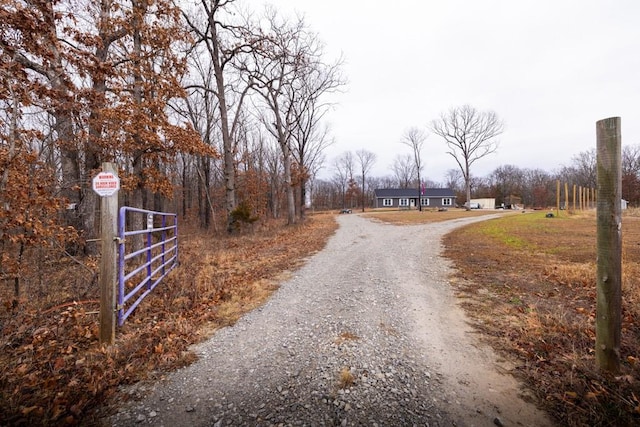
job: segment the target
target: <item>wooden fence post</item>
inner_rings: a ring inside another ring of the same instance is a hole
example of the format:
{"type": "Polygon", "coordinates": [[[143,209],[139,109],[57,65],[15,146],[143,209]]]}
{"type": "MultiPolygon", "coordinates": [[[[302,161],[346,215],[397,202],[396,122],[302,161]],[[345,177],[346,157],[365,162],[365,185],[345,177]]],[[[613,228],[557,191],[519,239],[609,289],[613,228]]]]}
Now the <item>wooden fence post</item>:
{"type": "Polygon", "coordinates": [[[597,210],[597,284],[596,323],[596,341],[595,356],[598,369],[613,373],[620,371],[621,314],[622,251],[621,210],[621,121],[620,116],[601,120],[596,123],[597,141],[597,187],[598,191],[597,210]]]}
{"type": "Polygon", "coordinates": [[[100,193],[94,182],[94,189],[101,197],[100,211],[101,215],[101,250],[100,273],[100,343],[107,344],[113,344],[115,340],[116,318],[116,293],[117,257],[117,244],[116,240],[117,234],[118,199],[119,180],[114,165],[110,163],[102,163],[102,172],[112,174],[117,182],[115,193],[107,189],[100,193]]]}
{"type": "Polygon", "coordinates": [[[561,188],[560,183],[560,179],[556,180],[556,217],[558,217],[560,212],[560,190],[561,188]]]}
{"type": "Polygon", "coordinates": [[[583,209],[583,187],[581,186],[579,186],[579,207],[582,212],[583,209]]]}

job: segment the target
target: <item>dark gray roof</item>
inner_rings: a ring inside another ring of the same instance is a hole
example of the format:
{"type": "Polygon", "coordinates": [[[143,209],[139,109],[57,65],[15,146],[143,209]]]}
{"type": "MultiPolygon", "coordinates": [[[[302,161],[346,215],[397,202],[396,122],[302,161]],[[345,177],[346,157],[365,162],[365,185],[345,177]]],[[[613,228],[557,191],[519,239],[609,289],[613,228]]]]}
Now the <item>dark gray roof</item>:
{"type": "MultiPolygon", "coordinates": [[[[402,189],[396,188],[387,188],[385,189],[375,189],[374,192],[376,198],[392,198],[413,197],[417,197],[419,191],[415,188],[402,189]]],[[[455,194],[453,190],[446,188],[425,188],[422,197],[447,197],[456,198],[455,194]]]]}

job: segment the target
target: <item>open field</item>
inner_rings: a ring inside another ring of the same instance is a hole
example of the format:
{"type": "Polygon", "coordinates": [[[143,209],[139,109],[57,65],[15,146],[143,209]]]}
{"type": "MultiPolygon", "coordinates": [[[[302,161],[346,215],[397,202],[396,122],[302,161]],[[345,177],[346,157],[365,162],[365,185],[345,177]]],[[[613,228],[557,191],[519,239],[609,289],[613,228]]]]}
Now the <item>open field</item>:
{"type": "Polygon", "coordinates": [[[545,218],[543,212],[507,216],[456,230],[446,237],[446,256],[453,260],[458,271],[452,282],[464,307],[489,343],[501,352],[517,359],[517,372],[532,388],[562,425],[581,426],[607,425],[615,426],[640,424],[640,262],[640,218],[630,211],[623,216],[623,295],[622,372],[616,377],[602,376],[595,370],[595,362],[596,234],[595,212],[569,216],[564,211],[559,218],[545,218]]]}
{"type": "Polygon", "coordinates": [[[362,214],[365,217],[389,223],[401,225],[440,222],[455,219],[494,214],[500,213],[505,214],[512,213],[516,211],[484,210],[468,210],[457,208],[452,208],[446,211],[440,211],[432,209],[423,209],[422,211],[414,210],[404,210],[400,211],[396,209],[390,210],[380,210],[368,211],[362,214]]]}

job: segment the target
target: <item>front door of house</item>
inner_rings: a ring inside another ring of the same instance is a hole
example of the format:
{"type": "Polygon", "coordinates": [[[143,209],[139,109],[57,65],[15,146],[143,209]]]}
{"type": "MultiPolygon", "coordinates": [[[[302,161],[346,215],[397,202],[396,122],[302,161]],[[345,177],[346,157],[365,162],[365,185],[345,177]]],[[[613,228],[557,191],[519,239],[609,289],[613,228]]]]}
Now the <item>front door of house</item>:
{"type": "Polygon", "coordinates": [[[415,207],[415,199],[410,199],[410,206],[411,208],[415,207]]]}

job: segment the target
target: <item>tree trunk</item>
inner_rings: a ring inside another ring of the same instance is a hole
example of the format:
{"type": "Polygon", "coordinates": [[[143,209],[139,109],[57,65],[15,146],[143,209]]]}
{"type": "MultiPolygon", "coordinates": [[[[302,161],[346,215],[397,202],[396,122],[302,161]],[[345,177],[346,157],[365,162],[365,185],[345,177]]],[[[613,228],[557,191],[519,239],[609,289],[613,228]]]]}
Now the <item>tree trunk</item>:
{"type": "Polygon", "coordinates": [[[209,201],[209,191],[211,176],[211,168],[209,158],[205,156],[202,160],[201,166],[202,170],[202,174],[199,180],[201,182],[199,195],[200,194],[199,200],[200,224],[205,229],[209,229],[211,225],[212,210],[209,201]]]}
{"type": "Polygon", "coordinates": [[[306,189],[307,181],[304,177],[305,176],[301,176],[299,186],[300,184],[300,217],[301,221],[304,221],[306,216],[306,199],[307,193],[306,189]]]}
{"type": "MultiPolygon", "coordinates": [[[[115,39],[105,32],[110,30],[102,21],[99,26],[99,36],[102,42],[96,49],[95,57],[100,66],[93,73],[91,77],[93,81],[92,88],[94,93],[92,99],[88,125],[89,140],[85,148],[84,181],[88,183],[101,168],[102,161],[99,142],[102,138],[102,130],[104,125],[103,112],[105,105],[105,98],[107,90],[106,77],[103,66],[107,62],[109,47],[115,39]]],[[[80,215],[82,220],[83,228],[87,233],[88,239],[96,239],[100,221],[98,215],[98,197],[88,185],[83,187],[82,199],[79,208],[80,215]]],[[[99,252],[97,242],[87,242],[85,248],[85,254],[90,255],[95,255],[99,252]]],[[[101,19],[109,14],[110,4],[105,1],[100,1],[101,19]]]]}
{"type": "Polygon", "coordinates": [[[182,210],[182,218],[186,217],[187,213],[187,198],[190,193],[190,189],[187,188],[188,181],[187,170],[187,157],[184,153],[182,156],[183,157],[182,180],[182,196],[181,200],[182,210]]]}
{"type": "Polygon", "coordinates": [[[422,211],[422,206],[421,202],[422,196],[422,189],[420,171],[419,166],[418,168],[418,174],[417,172],[418,178],[418,197],[417,201],[418,205],[418,210],[421,211],[422,211]]]}
{"type": "MultiPolygon", "coordinates": [[[[137,16],[132,24],[133,28],[133,91],[134,111],[130,112],[134,115],[142,114],[143,88],[143,80],[140,68],[142,57],[142,41],[141,28],[142,24],[137,16]]],[[[136,186],[133,191],[132,203],[134,208],[147,209],[144,176],[144,143],[140,134],[136,132],[133,136],[134,143],[137,148],[133,155],[133,172],[137,181],[136,186]]],[[[133,216],[133,228],[136,230],[143,230],[146,224],[146,219],[140,213],[133,216]]],[[[144,243],[141,235],[137,235],[132,246],[133,251],[139,250],[143,247],[144,243]]],[[[136,0],[131,2],[134,8],[141,7],[136,0]]]]}
{"type": "Polygon", "coordinates": [[[468,160],[465,165],[465,169],[464,174],[466,190],[466,209],[468,212],[471,208],[471,181],[470,170],[468,162],[468,160]]]}
{"type": "MultiPolygon", "coordinates": [[[[72,128],[72,118],[66,114],[59,114],[54,114],[56,123],[56,130],[58,134],[58,139],[60,143],[61,167],[62,180],[61,185],[61,196],[67,199],[69,207],[65,212],[65,220],[66,224],[74,227],[79,231],[83,230],[82,223],[79,216],[80,203],[82,194],[81,187],[79,154],[77,148],[73,147],[74,139],[72,128]]],[[[76,251],[70,250],[71,254],[76,251]]]]}
{"type": "Polygon", "coordinates": [[[224,71],[221,64],[217,32],[214,16],[209,17],[210,24],[209,29],[211,34],[212,54],[212,61],[216,82],[216,94],[218,101],[218,105],[220,116],[220,122],[223,144],[224,171],[225,189],[225,207],[227,218],[227,231],[231,233],[234,229],[233,224],[232,213],[236,206],[236,190],[234,144],[229,125],[228,108],[226,101],[224,75],[224,71]]]}
{"type": "Polygon", "coordinates": [[[287,199],[287,224],[292,225],[296,223],[295,204],[295,200],[294,189],[292,185],[291,172],[291,154],[286,143],[281,141],[281,145],[283,148],[283,153],[284,157],[283,161],[284,171],[284,182],[287,199]]]}
{"type": "MultiPolygon", "coordinates": [[[[142,209],[146,209],[146,196],[144,188],[143,175],[144,164],[142,154],[139,152],[134,154],[133,172],[137,179],[136,185],[132,192],[131,203],[132,207],[142,209]]],[[[133,214],[131,217],[131,227],[135,230],[141,230],[145,228],[146,224],[146,218],[141,214],[133,214]]],[[[132,247],[132,251],[140,250],[144,246],[143,235],[135,235],[131,236],[133,241],[132,247]]]]}
{"type": "Polygon", "coordinates": [[[362,180],[361,201],[362,205],[362,212],[365,212],[365,176],[364,171],[363,169],[362,180]]]}
{"type": "MultiPolygon", "coordinates": [[[[82,185],[82,196],[78,208],[82,229],[84,230],[86,238],[95,241],[85,242],[84,251],[86,255],[97,255],[98,251],[98,246],[95,240],[98,236],[97,233],[99,229],[98,204],[98,196],[87,183],[87,185],[82,185]]],[[[100,158],[94,147],[90,142],[91,146],[87,147],[85,151],[84,177],[83,182],[89,183],[100,168],[100,158]]],[[[96,133],[95,128],[90,127],[89,134],[93,133],[91,139],[99,137],[96,133]]]]}
{"type": "Polygon", "coordinates": [[[202,159],[197,166],[197,172],[198,176],[197,183],[197,190],[196,192],[197,196],[198,212],[197,210],[198,220],[201,228],[206,228],[206,223],[205,214],[206,216],[205,206],[206,202],[205,197],[205,192],[206,190],[204,174],[201,170],[203,166],[202,159]]]}

